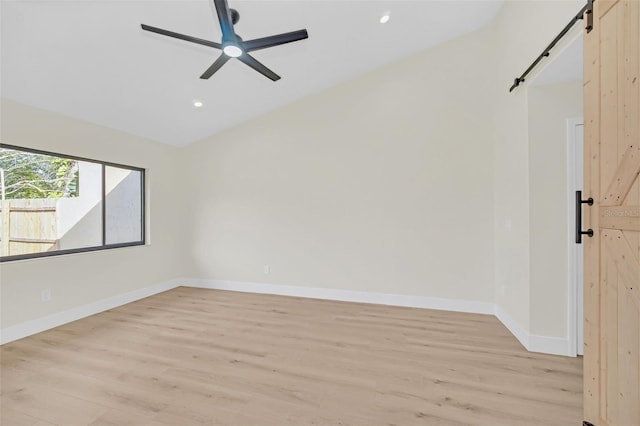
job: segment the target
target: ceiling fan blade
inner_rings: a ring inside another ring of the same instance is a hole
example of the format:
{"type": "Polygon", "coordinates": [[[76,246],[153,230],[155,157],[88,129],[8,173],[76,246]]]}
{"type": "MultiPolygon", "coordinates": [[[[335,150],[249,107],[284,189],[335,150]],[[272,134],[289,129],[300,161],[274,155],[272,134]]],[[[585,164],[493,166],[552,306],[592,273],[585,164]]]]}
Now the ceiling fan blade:
{"type": "Polygon", "coordinates": [[[144,30],[179,39],[203,45],[211,47],[218,49],[222,49],[221,44],[206,40],[190,36],[177,33],[170,31],[147,25],[141,23],[141,28],[144,30]]]}
{"type": "Polygon", "coordinates": [[[202,79],[208,79],[224,65],[230,58],[230,57],[223,53],[219,57],[200,77],[202,79]]]}
{"type": "Polygon", "coordinates": [[[248,52],[271,47],[296,41],[308,38],[308,33],[306,29],[275,35],[257,39],[250,40],[243,42],[244,49],[248,52]]]}
{"type": "Polygon", "coordinates": [[[220,25],[222,33],[222,39],[223,43],[230,41],[236,42],[236,38],[230,13],[228,5],[226,0],[213,0],[218,18],[220,25]]]}
{"type": "Polygon", "coordinates": [[[245,53],[237,58],[239,60],[250,67],[262,74],[273,81],[278,81],[281,77],[276,74],[254,58],[250,55],[245,53]]]}

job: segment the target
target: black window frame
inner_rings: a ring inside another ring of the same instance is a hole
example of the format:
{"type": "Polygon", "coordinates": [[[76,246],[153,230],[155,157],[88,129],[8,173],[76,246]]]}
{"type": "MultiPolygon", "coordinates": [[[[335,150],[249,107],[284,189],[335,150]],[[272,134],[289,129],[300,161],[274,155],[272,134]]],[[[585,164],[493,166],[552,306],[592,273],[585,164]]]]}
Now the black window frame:
{"type": "Polygon", "coordinates": [[[52,156],[67,159],[100,164],[102,169],[102,182],[101,199],[102,221],[101,225],[102,244],[98,246],[85,247],[74,249],[59,250],[36,253],[5,256],[0,256],[0,263],[21,260],[50,257],[64,255],[107,250],[125,247],[140,246],[146,245],[146,169],[139,167],[76,156],[8,144],[0,143],[0,148],[8,149],[30,153],[52,156]],[[139,172],[141,179],[140,185],[141,191],[141,215],[140,219],[141,229],[141,240],[133,242],[110,244],[106,244],[106,167],[112,167],[139,172]]]}

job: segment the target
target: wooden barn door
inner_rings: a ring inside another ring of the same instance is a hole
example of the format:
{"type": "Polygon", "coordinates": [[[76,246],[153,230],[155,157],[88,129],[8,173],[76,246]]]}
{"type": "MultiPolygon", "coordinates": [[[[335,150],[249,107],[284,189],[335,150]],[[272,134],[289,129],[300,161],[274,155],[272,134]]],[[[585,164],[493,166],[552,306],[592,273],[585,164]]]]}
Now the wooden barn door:
{"type": "Polygon", "coordinates": [[[598,0],[594,3],[593,30],[585,35],[585,198],[593,197],[593,206],[584,205],[584,227],[594,230],[594,237],[584,239],[585,290],[584,406],[586,422],[598,426],[640,426],[640,185],[638,176],[640,168],[640,0],[598,0]]]}

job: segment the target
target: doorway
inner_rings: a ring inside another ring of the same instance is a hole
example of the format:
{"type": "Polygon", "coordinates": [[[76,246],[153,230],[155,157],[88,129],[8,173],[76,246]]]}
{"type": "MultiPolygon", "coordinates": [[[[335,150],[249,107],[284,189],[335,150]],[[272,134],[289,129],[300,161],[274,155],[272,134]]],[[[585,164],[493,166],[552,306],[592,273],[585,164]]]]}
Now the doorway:
{"type": "Polygon", "coordinates": [[[532,79],[528,88],[529,122],[529,149],[530,219],[531,317],[530,328],[537,341],[544,344],[536,350],[570,356],[582,355],[583,340],[582,271],[582,246],[575,243],[575,193],[582,188],[584,126],[582,117],[583,113],[583,44],[582,29],[576,26],[575,31],[550,62],[532,79]]]}

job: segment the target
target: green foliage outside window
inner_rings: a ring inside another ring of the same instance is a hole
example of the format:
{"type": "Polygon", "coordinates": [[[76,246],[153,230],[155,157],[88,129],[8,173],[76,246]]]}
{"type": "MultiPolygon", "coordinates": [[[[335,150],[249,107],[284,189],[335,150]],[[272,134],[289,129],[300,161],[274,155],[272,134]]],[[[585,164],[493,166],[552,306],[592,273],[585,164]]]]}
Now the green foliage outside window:
{"type": "Polygon", "coordinates": [[[4,175],[4,182],[0,182],[4,186],[0,190],[4,190],[5,199],[25,199],[75,197],[79,196],[79,189],[78,162],[75,160],[52,156],[0,148],[0,167],[4,175]]]}

